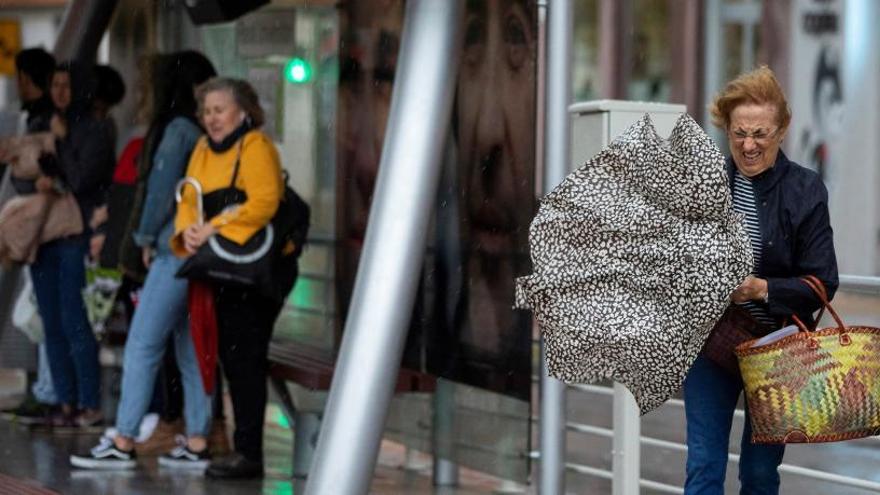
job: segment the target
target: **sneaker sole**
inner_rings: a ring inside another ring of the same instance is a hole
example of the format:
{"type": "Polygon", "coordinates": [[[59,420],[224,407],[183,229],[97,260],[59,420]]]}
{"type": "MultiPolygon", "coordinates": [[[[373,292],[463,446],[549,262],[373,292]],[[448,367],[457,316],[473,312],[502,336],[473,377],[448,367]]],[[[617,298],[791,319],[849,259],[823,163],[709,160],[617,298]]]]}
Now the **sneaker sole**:
{"type": "Polygon", "coordinates": [[[71,465],[78,468],[91,469],[120,470],[129,470],[135,468],[137,464],[136,460],[123,460],[97,459],[75,456],[70,456],[70,461],[71,465]]]}
{"type": "Polygon", "coordinates": [[[205,470],[210,463],[210,460],[204,460],[196,461],[172,459],[160,456],[158,460],[158,464],[163,467],[184,470],[205,470]]]}

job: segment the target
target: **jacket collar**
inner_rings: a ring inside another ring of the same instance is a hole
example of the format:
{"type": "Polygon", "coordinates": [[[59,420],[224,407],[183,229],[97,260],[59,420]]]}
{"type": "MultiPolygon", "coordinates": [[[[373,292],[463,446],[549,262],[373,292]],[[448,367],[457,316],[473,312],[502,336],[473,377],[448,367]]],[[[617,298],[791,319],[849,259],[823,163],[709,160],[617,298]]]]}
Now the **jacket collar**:
{"type": "MultiPolygon", "coordinates": [[[[752,179],[752,185],[757,194],[762,195],[773,189],[776,185],[788,171],[790,167],[790,161],[781,149],[778,152],[776,160],[773,166],[752,179]]],[[[728,157],[726,161],[729,183],[732,193],[734,182],[734,177],[736,170],[732,157],[728,157]]]]}

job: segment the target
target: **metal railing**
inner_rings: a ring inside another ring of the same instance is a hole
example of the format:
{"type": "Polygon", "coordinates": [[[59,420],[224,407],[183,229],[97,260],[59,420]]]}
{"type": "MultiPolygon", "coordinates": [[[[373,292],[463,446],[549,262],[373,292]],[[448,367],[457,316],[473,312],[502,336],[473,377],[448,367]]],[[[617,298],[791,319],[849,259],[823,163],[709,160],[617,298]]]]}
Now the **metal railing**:
{"type": "MultiPolygon", "coordinates": [[[[570,472],[611,480],[613,485],[622,485],[628,487],[627,491],[614,493],[638,494],[638,487],[664,493],[683,493],[683,488],[655,481],[642,479],[639,472],[625,472],[616,476],[614,471],[581,464],[565,462],[565,469],[570,472]],[[620,476],[630,476],[625,480],[620,476]]],[[[779,468],[779,473],[786,473],[844,486],[862,489],[880,493],[880,482],[837,474],[832,472],[783,463],[779,468]]],[[[635,428],[637,432],[640,427],[638,423],[634,425],[626,420],[620,425],[616,414],[615,423],[612,429],[582,423],[566,422],[564,430],[578,434],[598,436],[614,440],[633,434],[630,430],[635,428]]],[[[840,275],[840,287],[842,291],[880,296],[880,277],[840,275]]],[[[644,445],[682,452],[687,452],[687,446],[683,443],[655,438],[635,433],[638,437],[638,445],[644,445]]],[[[568,385],[568,391],[579,393],[593,394],[614,397],[622,392],[610,386],[587,384],[568,385]]],[[[667,402],[665,407],[684,408],[684,401],[680,399],[672,399],[667,402]]],[[[738,464],[740,458],[738,454],[728,452],[728,462],[738,464]]],[[[744,410],[736,409],[734,416],[744,420],[744,410]]],[[[880,437],[870,437],[867,441],[880,444],[880,437]]],[[[630,452],[631,455],[640,456],[639,447],[636,447],[636,452],[630,452]]],[[[540,460],[540,455],[537,451],[533,456],[540,460]]]]}

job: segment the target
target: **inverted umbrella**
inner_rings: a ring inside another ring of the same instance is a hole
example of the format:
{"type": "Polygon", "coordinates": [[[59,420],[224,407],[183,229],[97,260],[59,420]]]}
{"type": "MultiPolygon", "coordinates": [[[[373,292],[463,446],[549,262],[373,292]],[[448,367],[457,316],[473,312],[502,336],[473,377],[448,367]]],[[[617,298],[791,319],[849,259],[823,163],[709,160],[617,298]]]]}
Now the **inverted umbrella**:
{"type": "Polygon", "coordinates": [[[550,375],[567,382],[587,383],[609,378],[624,384],[634,395],[642,414],[659,406],[678,390],[711,330],[729,302],[729,294],[750,274],[753,262],[749,239],[738,213],[733,212],[723,155],[698,125],[687,115],[680,116],[668,140],[660,138],[647,114],[541,200],[539,211],[530,227],[530,245],[534,274],[517,279],[517,306],[531,308],[545,338],[547,364],[550,375]]]}

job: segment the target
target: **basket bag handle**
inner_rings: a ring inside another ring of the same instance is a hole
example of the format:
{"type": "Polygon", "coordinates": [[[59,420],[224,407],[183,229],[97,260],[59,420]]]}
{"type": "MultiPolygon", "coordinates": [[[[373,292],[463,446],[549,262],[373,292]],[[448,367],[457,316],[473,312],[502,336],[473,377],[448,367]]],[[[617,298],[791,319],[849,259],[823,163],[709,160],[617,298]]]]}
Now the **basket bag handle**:
{"type": "MultiPolygon", "coordinates": [[[[815,329],[825,309],[827,309],[837,324],[838,337],[841,345],[844,346],[851,344],[851,338],[847,333],[847,328],[842,319],[830,304],[827,297],[827,293],[823,284],[818,278],[812,275],[808,275],[800,279],[810,287],[820,300],[823,306],[816,319],[815,329]]],[[[796,315],[792,315],[792,319],[802,332],[810,333],[804,323],[796,315]]],[[[818,346],[818,341],[811,339],[812,343],[818,346]]]]}

